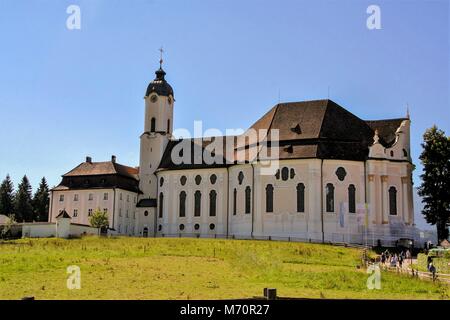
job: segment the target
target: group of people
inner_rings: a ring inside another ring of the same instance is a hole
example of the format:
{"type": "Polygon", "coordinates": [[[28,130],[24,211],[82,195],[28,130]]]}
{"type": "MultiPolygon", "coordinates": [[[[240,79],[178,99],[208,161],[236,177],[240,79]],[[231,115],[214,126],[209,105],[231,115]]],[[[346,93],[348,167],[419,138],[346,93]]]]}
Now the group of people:
{"type": "Polygon", "coordinates": [[[403,266],[403,262],[407,259],[411,259],[411,254],[409,250],[403,251],[402,250],[399,254],[395,253],[391,253],[387,250],[381,253],[381,264],[384,266],[397,267],[402,268],[403,266]]]}

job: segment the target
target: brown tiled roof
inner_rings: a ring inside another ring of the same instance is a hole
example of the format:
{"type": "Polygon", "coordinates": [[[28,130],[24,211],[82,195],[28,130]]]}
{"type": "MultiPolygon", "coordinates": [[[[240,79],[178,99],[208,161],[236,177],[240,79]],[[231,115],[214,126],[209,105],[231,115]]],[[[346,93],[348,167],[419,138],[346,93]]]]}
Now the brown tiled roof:
{"type": "Polygon", "coordinates": [[[115,174],[123,176],[130,178],[137,179],[138,177],[138,169],[119,164],[111,161],[105,162],[84,162],[79,165],[67,173],[63,175],[63,177],[80,176],[110,175],[115,175],[115,174]]]}
{"type": "MultiPolygon", "coordinates": [[[[274,129],[279,129],[279,159],[317,158],[326,159],[359,160],[367,159],[369,146],[373,143],[374,130],[378,128],[381,143],[387,145],[395,139],[395,132],[403,119],[372,121],[365,121],[354,115],[331,100],[319,100],[278,104],[272,108],[249,128],[257,130],[265,129],[269,132],[274,129]]],[[[227,159],[221,164],[208,164],[203,161],[197,164],[177,164],[172,161],[171,156],[173,148],[184,140],[174,140],[169,142],[162,159],[159,169],[189,169],[227,166],[233,163],[234,159],[227,159]]],[[[205,149],[211,142],[199,139],[190,139],[191,146],[191,159],[194,159],[194,149],[201,155],[205,149]]],[[[229,141],[235,143],[235,150],[257,150],[249,143],[238,143],[238,136],[229,141]]],[[[264,151],[265,145],[258,148],[258,160],[266,159],[264,151]]],[[[221,156],[225,155],[226,143],[223,143],[223,152],[221,156]]],[[[251,156],[246,156],[245,160],[253,160],[251,156]]],[[[274,137],[268,137],[267,140],[274,141],[274,137]]],[[[224,137],[214,137],[214,139],[224,139],[224,137]]],[[[264,136],[259,142],[266,140],[264,136]]]]}

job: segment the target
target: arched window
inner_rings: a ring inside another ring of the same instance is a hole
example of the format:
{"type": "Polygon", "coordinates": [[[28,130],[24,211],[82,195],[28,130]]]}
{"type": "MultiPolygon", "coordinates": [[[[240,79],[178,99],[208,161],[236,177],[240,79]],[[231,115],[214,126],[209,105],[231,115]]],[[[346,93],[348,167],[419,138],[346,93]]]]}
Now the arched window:
{"type": "Polygon", "coordinates": [[[390,215],[397,215],[397,191],[395,187],[391,186],[389,189],[389,209],[390,215]]]}
{"type": "Polygon", "coordinates": [[[247,186],[245,190],[245,213],[248,214],[250,213],[251,209],[251,190],[250,186],[247,186]]]}
{"type": "Polygon", "coordinates": [[[200,216],[201,212],[201,192],[198,190],[197,190],[194,195],[195,200],[194,203],[194,216],[200,216]]]}
{"type": "Polygon", "coordinates": [[[348,197],[349,209],[349,213],[356,213],[356,197],[355,199],[356,190],[355,186],[352,184],[350,184],[348,188],[348,197]]]}
{"type": "Polygon", "coordinates": [[[159,196],[159,218],[162,218],[163,216],[163,203],[164,197],[162,191],[159,196]]]}
{"type": "Polygon", "coordinates": [[[334,188],[333,184],[329,183],[326,186],[326,211],[329,212],[334,212],[334,188]]]}
{"type": "Polygon", "coordinates": [[[288,180],[289,174],[289,169],[287,167],[283,167],[281,171],[281,176],[283,181],[284,181],[288,180]]]}
{"type": "Polygon", "coordinates": [[[170,131],[170,119],[168,119],[167,122],[167,133],[171,132],[170,131]]]}
{"type": "Polygon", "coordinates": [[[237,211],[237,189],[235,188],[233,192],[233,215],[236,215],[237,211]]]}
{"type": "Polygon", "coordinates": [[[211,190],[209,194],[209,215],[212,216],[216,216],[216,202],[217,194],[215,190],[211,190]]]}
{"type": "Polygon", "coordinates": [[[151,127],[150,132],[155,132],[156,130],[156,120],[153,116],[153,118],[151,118],[151,127]]]}
{"type": "Polygon", "coordinates": [[[266,187],[266,212],[273,212],[273,191],[274,189],[272,184],[268,184],[266,187]]]}
{"type": "Polygon", "coordinates": [[[185,217],[186,213],[186,193],[185,191],[181,191],[179,197],[179,216],[181,217],[185,217]]]}
{"type": "Polygon", "coordinates": [[[297,212],[304,212],[305,210],[305,187],[303,183],[299,183],[296,188],[297,192],[297,212]]]}

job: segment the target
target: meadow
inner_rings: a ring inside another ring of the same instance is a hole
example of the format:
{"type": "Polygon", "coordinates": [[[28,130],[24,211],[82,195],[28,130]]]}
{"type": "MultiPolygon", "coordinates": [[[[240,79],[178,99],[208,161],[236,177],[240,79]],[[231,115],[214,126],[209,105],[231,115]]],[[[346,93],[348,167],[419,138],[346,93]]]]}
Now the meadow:
{"type": "Polygon", "coordinates": [[[277,288],[278,295],[284,297],[321,298],[389,299],[449,299],[449,287],[388,272],[381,272],[381,290],[368,290],[366,283],[368,275],[361,265],[361,250],[321,244],[263,241],[182,238],[130,238],[126,237],[108,238],[86,237],[81,239],[23,239],[0,242],[0,299],[19,299],[26,296],[33,296],[37,299],[221,299],[250,298],[261,295],[264,287],[277,288]],[[67,266],[78,265],[81,271],[81,288],[69,290],[67,286],[67,266]]]}

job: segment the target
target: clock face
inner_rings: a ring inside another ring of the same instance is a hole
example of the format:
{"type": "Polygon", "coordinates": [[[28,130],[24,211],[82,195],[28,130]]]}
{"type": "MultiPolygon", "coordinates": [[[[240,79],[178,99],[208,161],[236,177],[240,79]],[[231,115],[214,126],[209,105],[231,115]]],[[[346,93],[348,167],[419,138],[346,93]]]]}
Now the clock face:
{"type": "Polygon", "coordinates": [[[153,103],[155,103],[158,99],[157,95],[153,95],[150,97],[150,101],[153,103]]]}

